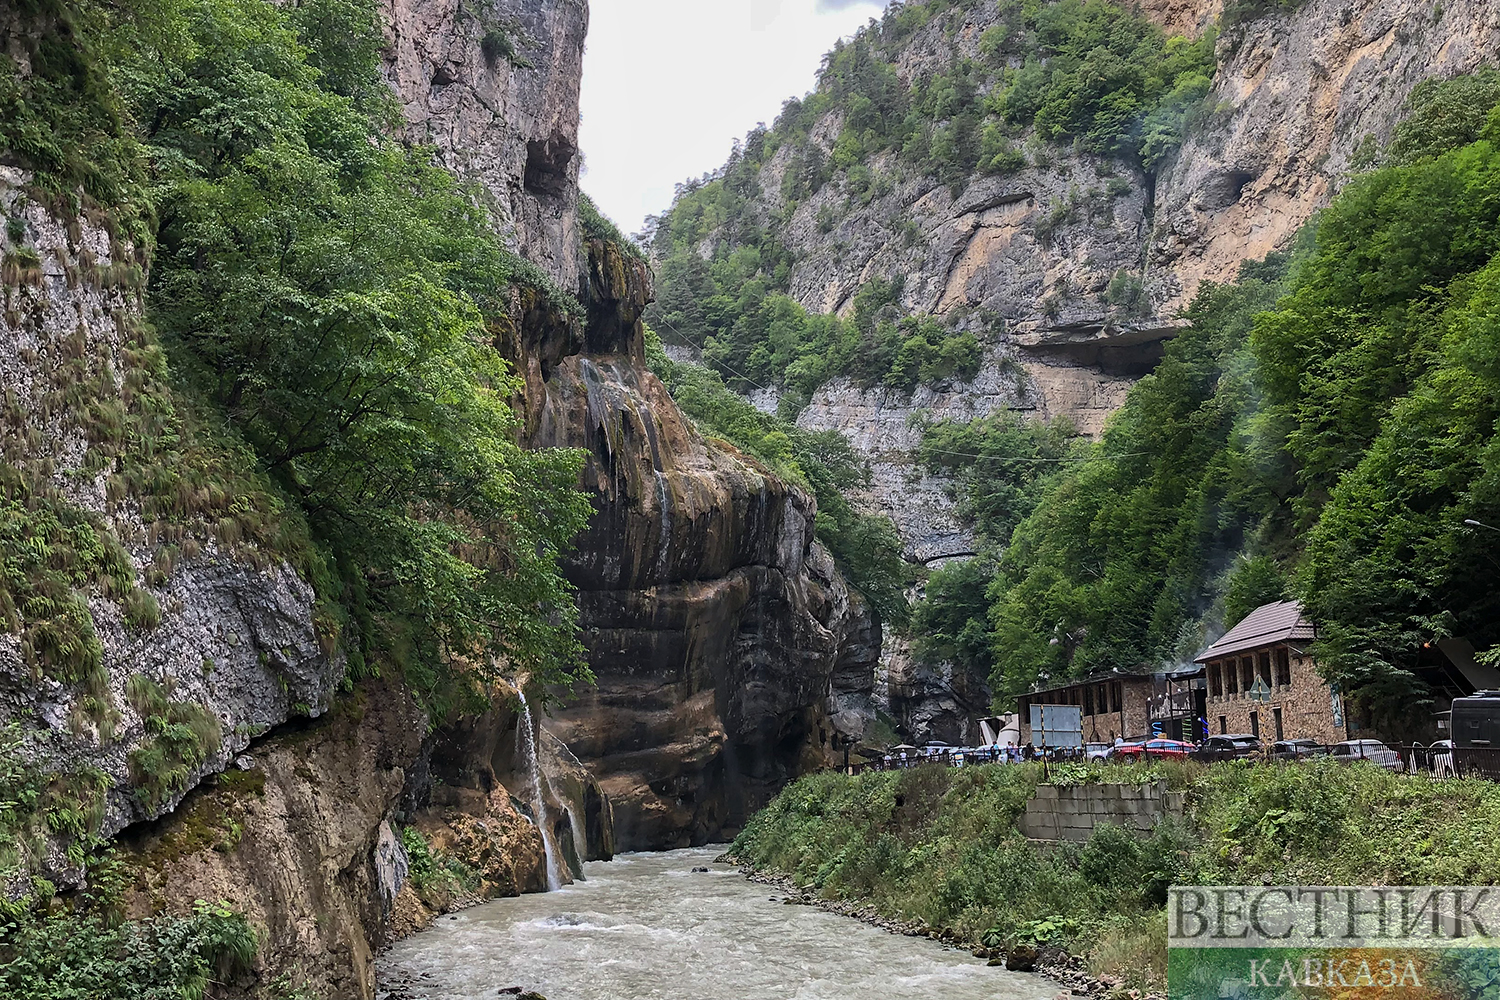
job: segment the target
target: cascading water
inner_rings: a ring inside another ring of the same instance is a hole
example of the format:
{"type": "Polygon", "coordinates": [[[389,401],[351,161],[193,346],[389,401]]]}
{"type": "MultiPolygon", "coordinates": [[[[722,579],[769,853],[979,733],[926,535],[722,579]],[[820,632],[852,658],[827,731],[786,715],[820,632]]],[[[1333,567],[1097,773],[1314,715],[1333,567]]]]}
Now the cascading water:
{"type": "Polygon", "coordinates": [[[588,851],[586,836],[575,810],[570,802],[565,802],[564,808],[571,828],[575,854],[579,865],[584,864],[588,851]]]}
{"type": "Polygon", "coordinates": [[[551,891],[562,888],[563,880],[551,829],[545,797],[543,793],[542,780],[534,732],[534,721],[523,692],[518,690],[522,711],[520,740],[523,752],[527,760],[532,789],[534,816],[542,837],[546,864],[547,888],[551,891]]]}

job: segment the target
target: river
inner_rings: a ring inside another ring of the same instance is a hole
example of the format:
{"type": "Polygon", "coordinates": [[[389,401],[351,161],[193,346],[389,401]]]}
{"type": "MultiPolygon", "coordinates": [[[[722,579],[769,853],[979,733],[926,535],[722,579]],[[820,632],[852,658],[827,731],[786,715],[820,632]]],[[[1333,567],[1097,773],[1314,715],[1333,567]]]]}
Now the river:
{"type": "Polygon", "coordinates": [[[379,961],[380,998],[427,1000],[495,1000],[499,990],[519,986],[554,1000],[948,1000],[1051,1000],[1061,987],[1043,978],[986,966],[984,961],[923,938],[904,937],[809,906],[782,904],[777,889],[751,882],[730,866],[712,862],[723,849],[710,847],[649,854],[631,854],[585,865],[586,880],[553,892],[491,902],[439,920],[427,930],[396,943],[379,961]]]}

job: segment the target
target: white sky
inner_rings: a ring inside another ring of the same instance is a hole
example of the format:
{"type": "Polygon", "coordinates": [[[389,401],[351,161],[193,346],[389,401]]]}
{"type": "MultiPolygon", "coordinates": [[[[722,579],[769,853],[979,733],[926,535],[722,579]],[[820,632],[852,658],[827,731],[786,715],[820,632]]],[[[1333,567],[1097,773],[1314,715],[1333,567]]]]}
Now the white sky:
{"type": "Polygon", "coordinates": [[[772,123],[784,100],[811,90],[823,53],[883,9],[884,0],[590,0],[591,18],[584,64],[580,145],[585,159],[582,187],[627,234],[638,231],[645,216],[669,208],[675,184],[722,166],[736,137],[742,137],[758,122],[772,123]]]}

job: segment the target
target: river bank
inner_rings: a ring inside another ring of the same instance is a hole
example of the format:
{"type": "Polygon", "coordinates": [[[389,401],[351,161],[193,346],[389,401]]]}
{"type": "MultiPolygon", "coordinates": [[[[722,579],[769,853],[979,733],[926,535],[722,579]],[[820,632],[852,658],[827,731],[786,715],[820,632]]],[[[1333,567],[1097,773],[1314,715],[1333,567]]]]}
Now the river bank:
{"type": "Polygon", "coordinates": [[[1294,884],[1313,885],[1494,884],[1500,877],[1500,849],[1490,832],[1500,824],[1500,784],[1399,776],[1369,766],[1320,761],[1289,766],[1155,765],[1122,772],[1076,765],[1052,771],[1054,784],[1165,783],[1187,802],[1183,817],[1170,816],[1139,837],[1116,826],[1101,826],[1083,843],[1039,843],[1023,837],[1016,824],[1044,778],[1039,767],[1027,765],[919,769],[848,776],[832,773],[806,776],[786,789],[748,824],[729,852],[737,862],[801,898],[901,933],[926,933],[973,952],[1037,955],[1039,969],[1094,996],[1150,995],[1166,986],[1166,888],[1173,884],[1294,884]]]}
{"type": "Polygon", "coordinates": [[[376,962],[381,1000],[492,1000],[504,990],[517,988],[557,1000],[681,1000],[685,997],[733,996],[742,1000],[863,1000],[871,996],[902,1000],[1054,1000],[1059,986],[1034,975],[988,966],[987,960],[928,940],[891,934],[816,907],[786,905],[787,895],[744,877],[735,867],[716,861],[724,846],[630,855],[585,865],[585,880],[556,891],[495,901],[441,918],[427,930],[395,943],[376,962]]]}
{"type": "Polygon", "coordinates": [[[962,941],[951,928],[932,927],[922,921],[893,918],[882,913],[872,904],[856,900],[825,899],[811,893],[786,874],[760,870],[729,851],[715,860],[737,867],[748,880],[786,893],[783,904],[810,906],[832,914],[861,921],[896,935],[927,938],[955,950],[968,952],[972,957],[985,960],[986,967],[1004,967],[1012,971],[1031,972],[1057,983],[1077,996],[1100,996],[1130,1000],[1163,1000],[1165,994],[1128,987],[1121,978],[1113,976],[1095,977],[1088,974],[1087,963],[1057,946],[1038,948],[1024,946],[1008,951],[1002,946],[988,947],[979,943],[962,941]]]}

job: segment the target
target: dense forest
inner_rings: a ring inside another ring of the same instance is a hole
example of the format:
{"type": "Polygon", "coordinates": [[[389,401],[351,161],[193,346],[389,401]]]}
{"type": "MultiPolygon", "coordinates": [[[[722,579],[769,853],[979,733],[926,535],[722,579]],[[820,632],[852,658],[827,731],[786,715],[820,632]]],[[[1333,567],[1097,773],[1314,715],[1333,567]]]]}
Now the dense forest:
{"type": "Polygon", "coordinates": [[[1169,345],[1159,368],[1135,386],[1086,461],[1049,467],[1027,462],[1062,450],[1058,430],[1004,420],[929,429],[926,462],[934,471],[950,471],[991,557],[936,573],[916,617],[924,644],[993,669],[997,691],[1012,696],[1042,679],[1191,658],[1209,636],[1264,601],[1297,595],[1321,626],[1320,656],[1326,670],[1377,720],[1420,711],[1427,688],[1421,674],[1428,644],[1450,636],[1467,637],[1493,663],[1500,640],[1500,595],[1491,584],[1500,556],[1500,533],[1464,524],[1467,519],[1494,525],[1500,512],[1500,256],[1500,74],[1490,72],[1419,88],[1383,164],[1352,181],[1286,252],[1243,265],[1237,283],[1202,290],[1187,313],[1193,325],[1169,345]],[[972,467],[949,468],[944,455],[955,450],[983,455],[972,467]]]}

